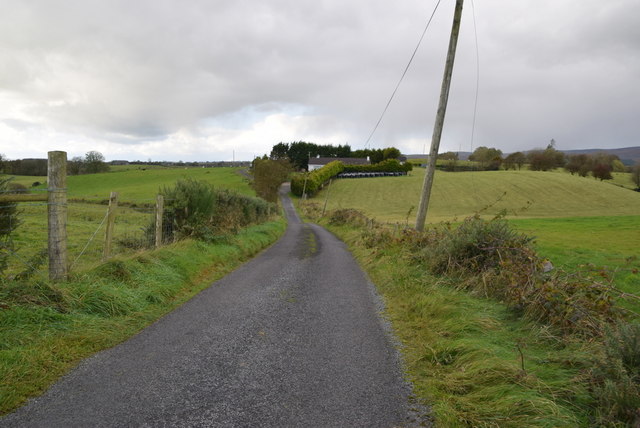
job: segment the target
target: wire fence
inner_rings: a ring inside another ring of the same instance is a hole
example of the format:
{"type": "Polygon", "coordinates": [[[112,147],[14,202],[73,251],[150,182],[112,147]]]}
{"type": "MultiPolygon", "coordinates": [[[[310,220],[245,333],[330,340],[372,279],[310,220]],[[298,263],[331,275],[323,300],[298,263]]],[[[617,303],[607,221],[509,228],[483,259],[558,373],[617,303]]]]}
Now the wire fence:
{"type": "MultiPolygon", "coordinates": [[[[4,277],[10,279],[25,278],[46,279],[48,268],[48,202],[21,202],[0,204],[0,231],[11,231],[8,239],[0,241],[0,251],[6,262],[4,277]],[[18,215],[9,214],[7,208],[15,208],[18,215]]],[[[66,230],[67,252],[66,262],[70,273],[79,272],[89,269],[104,261],[105,253],[107,218],[110,206],[103,202],[76,201],[72,199],[66,204],[67,216],[66,230]]],[[[155,232],[156,210],[155,199],[121,201],[116,208],[109,257],[130,254],[153,247],[155,243],[155,232]]]]}

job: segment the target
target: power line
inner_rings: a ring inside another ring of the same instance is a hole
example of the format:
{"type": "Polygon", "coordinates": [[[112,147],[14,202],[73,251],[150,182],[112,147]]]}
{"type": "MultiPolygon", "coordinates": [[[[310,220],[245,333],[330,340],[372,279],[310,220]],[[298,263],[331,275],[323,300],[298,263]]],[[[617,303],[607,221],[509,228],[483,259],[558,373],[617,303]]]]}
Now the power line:
{"type": "Polygon", "coordinates": [[[372,131],[366,141],[363,147],[367,148],[371,139],[379,126],[391,103],[408,70],[413,60],[430,25],[439,5],[442,0],[438,0],[433,11],[413,52],[403,73],[391,95],[384,109],[372,131]]]}
{"type": "Polygon", "coordinates": [[[480,74],[480,63],[479,48],[477,28],[475,12],[475,7],[474,2],[475,1],[471,0],[473,23],[475,40],[476,58],[476,87],[475,96],[473,117],[471,134],[470,151],[473,152],[474,139],[475,133],[475,129],[477,113],[478,100],[479,96],[480,74]]]}

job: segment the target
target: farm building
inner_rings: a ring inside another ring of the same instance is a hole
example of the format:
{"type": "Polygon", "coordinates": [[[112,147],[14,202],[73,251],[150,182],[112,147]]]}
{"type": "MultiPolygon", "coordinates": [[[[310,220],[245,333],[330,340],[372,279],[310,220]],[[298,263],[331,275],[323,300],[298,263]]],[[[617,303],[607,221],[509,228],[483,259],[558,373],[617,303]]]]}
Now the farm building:
{"type": "Polygon", "coordinates": [[[346,165],[369,165],[370,163],[369,158],[349,158],[327,157],[318,157],[313,158],[309,158],[308,167],[308,171],[312,171],[320,168],[331,162],[336,161],[340,161],[346,165]]]}

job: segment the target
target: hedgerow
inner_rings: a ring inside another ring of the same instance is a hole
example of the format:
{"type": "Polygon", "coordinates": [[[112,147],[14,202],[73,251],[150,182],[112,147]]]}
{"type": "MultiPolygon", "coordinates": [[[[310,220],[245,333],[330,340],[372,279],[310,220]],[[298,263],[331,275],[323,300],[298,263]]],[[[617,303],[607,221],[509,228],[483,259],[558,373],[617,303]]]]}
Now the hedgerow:
{"type": "Polygon", "coordinates": [[[306,174],[302,173],[296,174],[293,175],[291,181],[291,190],[294,195],[298,196],[302,196],[303,192],[310,196],[312,196],[320,190],[327,181],[336,176],[344,170],[344,166],[342,162],[338,161],[334,161],[329,163],[321,168],[312,171],[306,174]]]}
{"type": "Polygon", "coordinates": [[[345,165],[339,161],[335,161],[328,164],[323,167],[306,174],[302,173],[294,174],[291,179],[291,190],[294,195],[301,196],[305,193],[309,196],[312,196],[320,190],[324,185],[328,181],[342,172],[407,172],[413,170],[413,165],[409,163],[402,164],[395,159],[388,159],[376,164],[370,165],[345,165]]]}
{"type": "Polygon", "coordinates": [[[398,160],[394,159],[388,159],[383,161],[376,164],[368,165],[344,165],[344,172],[408,172],[413,169],[413,165],[408,162],[401,164],[398,160]]]}

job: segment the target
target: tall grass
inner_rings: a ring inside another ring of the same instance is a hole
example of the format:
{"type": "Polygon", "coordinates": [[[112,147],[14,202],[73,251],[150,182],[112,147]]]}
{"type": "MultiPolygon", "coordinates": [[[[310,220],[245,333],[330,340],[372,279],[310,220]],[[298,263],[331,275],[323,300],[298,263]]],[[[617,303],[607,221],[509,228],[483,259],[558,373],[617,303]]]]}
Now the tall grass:
{"type": "Polygon", "coordinates": [[[487,221],[475,216],[457,225],[443,224],[420,233],[411,229],[400,230],[381,225],[352,210],[338,210],[329,215],[329,226],[346,240],[383,294],[393,325],[403,342],[408,371],[420,397],[433,404],[438,422],[445,426],[618,426],[640,423],[638,408],[640,385],[639,365],[640,328],[624,320],[612,297],[612,288],[600,279],[575,273],[545,272],[542,261],[536,254],[529,238],[515,231],[502,218],[487,221]]]}
{"type": "Polygon", "coordinates": [[[346,241],[383,296],[386,306],[385,312],[401,342],[405,366],[417,397],[433,408],[437,426],[512,427],[536,427],[587,426],[594,417],[589,409],[593,402],[588,385],[581,380],[590,364],[594,349],[586,342],[559,339],[550,328],[517,318],[507,306],[496,301],[477,297],[452,287],[448,282],[414,266],[405,252],[396,247],[370,247],[363,245],[362,231],[351,226],[329,226],[333,231],[346,241]]]}
{"type": "Polygon", "coordinates": [[[227,238],[224,243],[211,244],[200,241],[186,240],[149,252],[113,259],[95,269],[79,274],[73,274],[67,283],[51,284],[43,281],[0,283],[0,380],[0,413],[6,413],[16,408],[28,398],[39,394],[58,378],[81,360],[95,352],[121,342],[229,272],[253,255],[276,240],[285,230],[285,222],[280,220],[253,226],[227,238]]]}

